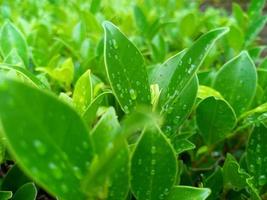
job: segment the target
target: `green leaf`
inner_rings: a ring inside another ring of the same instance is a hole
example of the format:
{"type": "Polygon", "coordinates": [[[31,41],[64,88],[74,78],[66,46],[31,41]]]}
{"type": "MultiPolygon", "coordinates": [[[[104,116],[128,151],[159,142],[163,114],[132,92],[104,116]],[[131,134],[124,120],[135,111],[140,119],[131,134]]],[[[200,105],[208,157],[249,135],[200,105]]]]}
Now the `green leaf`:
{"type": "Polygon", "coordinates": [[[246,179],[250,178],[250,175],[247,173],[242,169],[240,167],[238,163],[235,159],[231,154],[227,154],[227,156],[223,166],[223,175],[224,183],[225,187],[230,188],[235,188],[236,190],[240,190],[246,187],[247,185],[246,179]]]}
{"type": "Polygon", "coordinates": [[[3,179],[3,181],[1,185],[1,189],[3,190],[15,192],[16,191],[23,185],[28,182],[30,182],[29,178],[21,171],[17,165],[16,165],[11,168],[3,179]]]}
{"type": "Polygon", "coordinates": [[[88,70],[79,78],[75,85],[74,91],[73,94],[73,101],[74,105],[76,108],[80,113],[84,113],[84,112],[91,102],[93,97],[93,92],[91,78],[90,74],[90,70],[88,70]]]}
{"type": "Polygon", "coordinates": [[[159,104],[161,108],[161,114],[165,116],[166,122],[164,125],[164,131],[168,135],[173,134],[174,129],[178,127],[188,115],[190,113],[196,97],[197,93],[198,82],[195,74],[196,72],[203,62],[209,51],[213,46],[216,40],[225,34],[229,30],[226,28],[219,28],[221,29],[216,29],[205,34],[193,44],[193,46],[187,50],[181,59],[176,65],[173,72],[167,87],[163,89],[160,97],[159,104]]]}
{"type": "Polygon", "coordinates": [[[173,99],[168,97],[173,95],[175,96],[179,95],[184,87],[189,84],[190,80],[193,79],[195,73],[201,65],[206,57],[210,50],[214,45],[217,40],[229,31],[229,28],[218,28],[220,29],[215,29],[205,34],[198,39],[186,52],[177,65],[168,85],[168,87],[162,91],[161,100],[161,104],[164,109],[173,99]]]}
{"type": "MultiPolygon", "coordinates": [[[[89,195],[92,195],[91,189],[96,190],[101,197],[108,200],[124,200],[128,193],[130,185],[130,172],[129,174],[130,166],[130,162],[128,146],[125,140],[124,140],[122,145],[113,157],[112,162],[103,169],[97,176],[92,176],[96,179],[86,180],[89,185],[87,185],[87,191],[89,195]],[[99,186],[104,192],[99,192],[99,186]],[[104,193],[107,191],[107,194],[104,193]]],[[[106,156],[108,151],[112,151],[114,148],[118,148],[114,142],[117,138],[120,133],[120,125],[117,119],[114,108],[109,108],[101,118],[94,128],[91,132],[95,152],[99,157],[99,159],[106,156]]]]}
{"type": "Polygon", "coordinates": [[[25,67],[24,64],[23,60],[22,59],[17,52],[17,50],[16,49],[12,49],[9,54],[5,57],[4,62],[4,63],[17,66],[24,67],[25,67]]]}
{"type": "Polygon", "coordinates": [[[11,199],[12,195],[12,192],[10,191],[0,191],[0,200],[7,200],[11,199]]]}
{"type": "Polygon", "coordinates": [[[200,103],[197,108],[196,113],[197,123],[200,130],[200,133],[207,144],[212,144],[224,139],[230,134],[232,129],[234,128],[236,121],[235,113],[234,112],[230,105],[225,101],[221,99],[217,99],[214,97],[209,97],[200,102],[200,103]]]}
{"type": "Polygon", "coordinates": [[[37,190],[34,184],[32,183],[28,183],[24,185],[17,190],[12,199],[13,200],[26,200],[24,199],[31,200],[35,200],[37,195],[37,190]]]}
{"type": "Polygon", "coordinates": [[[261,14],[266,2],[266,0],[251,0],[248,10],[248,13],[251,18],[254,18],[260,15],[261,14]]]}
{"type": "Polygon", "coordinates": [[[150,104],[150,91],[147,74],[143,57],[136,47],[119,31],[119,29],[110,22],[104,22],[103,26],[105,30],[105,48],[104,52],[105,62],[106,69],[111,86],[114,93],[119,103],[124,111],[128,114],[137,104],[150,104]]]}
{"type": "Polygon", "coordinates": [[[211,200],[218,199],[219,196],[220,198],[220,193],[222,192],[223,188],[223,176],[222,169],[223,168],[219,167],[205,180],[204,185],[204,187],[206,187],[210,188],[212,192],[210,196],[209,195],[208,200],[211,200]]]}
{"type": "Polygon", "coordinates": [[[42,89],[48,89],[48,87],[33,74],[27,70],[21,67],[10,65],[4,64],[0,64],[0,69],[9,70],[13,70],[20,74],[27,79],[34,85],[42,89]]]}
{"type": "Polygon", "coordinates": [[[29,62],[28,47],[25,39],[21,32],[10,22],[8,21],[6,21],[2,27],[0,31],[0,46],[3,57],[7,57],[13,49],[16,49],[19,56],[23,59],[24,63],[25,66],[29,66],[29,62]]]}
{"type": "Polygon", "coordinates": [[[249,25],[248,30],[246,32],[245,38],[245,42],[246,46],[248,46],[256,39],[258,35],[262,30],[264,28],[267,21],[267,15],[263,15],[265,16],[260,16],[256,19],[251,21],[249,25]]]}
{"type": "Polygon", "coordinates": [[[131,165],[131,185],[132,191],[135,197],[139,200],[153,200],[164,199],[169,193],[174,184],[176,178],[177,168],[177,163],[174,149],[172,147],[165,137],[159,129],[155,127],[146,129],[142,134],[133,153],[131,165]]]}
{"type": "Polygon", "coordinates": [[[267,139],[267,128],[263,125],[258,126],[260,127],[255,127],[253,131],[250,136],[246,151],[247,153],[247,163],[249,171],[255,178],[257,182],[257,185],[262,186],[267,184],[267,161],[266,157],[267,153],[266,143],[267,139]]]}
{"type": "Polygon", "coordinates": [[[197,18],[194,12],[193,12],[186,14],[182,19],[180,24],[180,28],[182,36],[185,37],[189,37],[193,35],[196,31],[195,30],[197,27],[197,18]]]}
{"type": "Polygon", "coordinates": [[[105,92],[103,93],[102,93],[95,98],[87,108],[83,114],[83,118],[87,125],[88,125],[89,129],[91,129],[93,123],[96,118],[97,111],[99,107],[102,103],[105,100],[103,99],[112,93],[108,92],[105,92]]]}
{"type": "Polygon", "coordinates": [[[186,151],[194,149],[196,146],[191,142],[187,139],[176,139],[178,138],[174,139],[173,146],[176,152],[176,154],[180,154],[186,151]]]}
{"type": "Polygon", "coordinates": [[[11,153],[23,171],[36,182],[50,193],[64,199],[83,199],[84,197],[80,190],[80,180],[86,172],[89,166],[93,155],[91,142],[85,125],[77,113],[68,106],[49,94],[18,82],[6,79],[1,81],[0,86],[0,105],[1,131],[7,139],[8,146],[11,153]],[[16,126],[14,126],[14,121],[16,121],[16,126]]]}
{"type": "Polygon", "coordinates": [[[237,115],[238,116],[248,109],[253,99],[256,92],[257,82],[257,74],[255,65],[246,51],[242,51],[239,55],[228,62],[221,68],[217,75],[215,79],[214,88],[221,93],[221,94],[230,104],[234,109],[237,115]]]}
{"type": "Polygon", "coordinates": [[[175,186],[171,191],[167,199],[168,200],[179,200],[177,199],[186,200],[203,200],[207,199],[211,192],[212,191],[208,188],[199,188],[187,186],[175,186]]]}

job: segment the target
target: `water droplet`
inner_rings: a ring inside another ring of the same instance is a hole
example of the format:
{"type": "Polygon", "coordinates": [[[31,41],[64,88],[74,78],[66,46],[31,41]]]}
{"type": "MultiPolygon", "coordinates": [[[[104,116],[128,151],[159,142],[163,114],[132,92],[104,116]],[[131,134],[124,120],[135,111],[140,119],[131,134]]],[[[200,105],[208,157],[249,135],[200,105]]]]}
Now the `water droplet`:
{"type": "Polygon", "coordinates": [[[138,159],[138,165],[141,165],[142,163],[142,159],[138,159]]]}
{"type": "Polygon", "coordinates": [[[139,86],[141,83],[138,81],[136,81],[136,85],[139,86]]]}
{"type": "Polygon", "coordinates": [[[152,159],[151,164],[154,165],[156,164],[156,160],[154,159],[152,159]]]}
{"type": "Polygon", "coordinates": [[[61,187],[62,192],[65,192],[63,193],[68,192],[68,188],[66,184],[63,184],[59,187],[61,187]]]}
{"type": "Polygon", "coordinates": [[[136,99],[136,93],[134,89],[130,89],[129,91],[131,99],[134,100],[136,99]]]}
{"type": "Polygon", "coordinates": [[[48,166],[50,170],[51,170],[53,174],[56,179],[61,179],[63,176],[63,174],[60,168],[58,168],[58,166],[52,162],[50,162],[48,166]]]}
{"type": "Polygon", "coordinates": [[[188,64],[191,64],[192,63],[192,59],[190,57],[188,60],[188,64]]]}
{"type": "Polygon", "coordinates": [[[118,45],[115,39],[112,40],[113,44],[113,47],[116,49],[118,49],[118,45]]]}
{"type": "Polygon", "coordinates": [[[46,148],[44,144],[39,140],[35,140],[33,141],[33,145],[37,150],[37,151],[39,154],[44,155],[46,152],[46,148]]]}
{"type": "Polygon", "coordinates": [[[169,189],[167,188],[165,188],[164,193],[166,196],[169,192],[169,189]]]}
{"type": "Polygon", "coordinates": [[[155,175],[155,170],[151,170],[151,174],[152,176],[155,175]]]}
{"type": "Polygon", "coordinates": [[[120,90],[122,89],[120,84],[116,84],[116,85],[119,91],[120,90]]]}
{"type": "Polygon", "coordinates": [[[151,151],[152,154],[155,154],[156,152],[156,147],[154,146],[152,146],[151,151]]]}
{"type": "Polygon", "coordinates": [[[114,56],[117,61],[119,59],[117,54],[114,55],[114,56]]]}
{"type": "Polygon", "coordinates": [[[82,177],[82,173],[79,167],[75,166],[73,167],[74,173],[78,179],[81,179],[82,177]]]}
{"type": "Polygon", "coordinates": [[[126,114],[130,113],[129,112],[129,110],[128,106],[125,106],[123,107],[126,114]]]}

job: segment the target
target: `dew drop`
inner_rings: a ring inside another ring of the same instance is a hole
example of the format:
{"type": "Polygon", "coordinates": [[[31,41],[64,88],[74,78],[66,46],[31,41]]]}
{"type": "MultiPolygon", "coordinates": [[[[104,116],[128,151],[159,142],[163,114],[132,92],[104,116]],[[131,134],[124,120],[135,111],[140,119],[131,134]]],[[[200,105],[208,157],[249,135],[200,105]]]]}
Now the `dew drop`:
{"type": "Polygon", "coordinates": [[[131,99],[134,100],[136,99],[136,93],[134,89],[130,89],[129,91],[131,99]]]}
{"type": "Polygon", "coordinates": [[[46,152],[46,148],[44,144],[39,140],[35,140],[34,139],[33,144],[39,154],[44,155],[46,152]]]}
{"type": "Polygon", "coordinates": [[[82,177],[82,173],[79,167],[75,166],[73,168],[74,173],[78,179],[81,179],[82,177]]]}
{"type": "Polygon", "coordinates": [[[57,168],[59,167],[52,162],[50,162],[48,166],[51,171],[56,179],[61,179],[63,176],[63,174],[60,168],[57,168]]]}
{"type": "Polygon", "coordinates": [[[152,146],[151,151],[152,154],[155,154],[156,152],[156,147],[154,146],[152,146]]]}
{"type": "Polygon", "coordinates": [[[260,186],[262,186],[266,184],[267,180],[266,176],[265,175],[261,175],[260,177],[259,175],[258,182],[260,186]]]}

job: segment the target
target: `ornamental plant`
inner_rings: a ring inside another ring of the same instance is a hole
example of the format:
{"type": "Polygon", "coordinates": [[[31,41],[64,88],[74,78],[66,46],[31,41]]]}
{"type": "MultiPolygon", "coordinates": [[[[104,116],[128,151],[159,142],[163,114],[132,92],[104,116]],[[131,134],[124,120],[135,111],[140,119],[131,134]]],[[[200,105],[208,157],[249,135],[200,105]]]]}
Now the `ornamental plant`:
{"type": "Polygon", "coordinates": [[[86,2],[80,0],[74,1],[56,0],[50,1],[16,0],[4,1],[1,7],[0,51],[1,55],[0,76],[0,200],[20,200],[49,199],[72,200],[189,200],[245,199],[258,200],[267,199],[267,63],[264,52],[265,48],[263,38],[259,36],[267,21],[267,17],[264,13],[265,0],[252,0],[245,10],[238,4],[233,4],[232,13],[222,8],[205,7],[205,1],[163,1],[157,4],[155,0],[139,1],[104,1],[94,0],[86,2]]]}

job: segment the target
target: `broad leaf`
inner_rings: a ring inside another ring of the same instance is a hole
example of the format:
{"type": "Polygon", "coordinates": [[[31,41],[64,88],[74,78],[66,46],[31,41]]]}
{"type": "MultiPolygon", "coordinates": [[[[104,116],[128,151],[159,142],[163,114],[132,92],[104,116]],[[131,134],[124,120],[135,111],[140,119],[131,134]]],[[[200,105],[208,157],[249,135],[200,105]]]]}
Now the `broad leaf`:
{"type": "Polygon", "coordinates": [[[12,199],[13,200],[26,200],[24,199],[31,200],[35,200],[37,195],[37,189],[33,183],[28,183],[24,185],[17,190],[12,199]]]}
{"type": "Polygon", "coordinates": [[[200,103],[197,108],[196,113],[197,123],[200,130],[200,133],[207,144],[212,144],[224,139],[227,136],[232,132],[230,131],[234,128],[236,121],[236,117],[234,112],[230,105],[225,101],[221,99],[217,99],[214,97],[209,97],[200,102],[200,103]]]}
{"type": "Polygon", "coordinates": [[[214,88],[219,91],[224,98],[228,101],[235,111],[238,116],[248,109],[253,99],[256,92],[257,80],[257,75],[256,68],[253,62],[247,52],[243,51],[236,57],[231,60],[222,67],[218,73],[215,80],[214,88]]]}
{"type": "Polygon", "coordinates": [[[138,50],[119,30],[119,29],[109,22],[104,22],[103,24],[105,31],[105,48],[104,52],[105,56],[105,63],[106,69],[111,86],[115,95],[123,110],[128,113],[138,104],[149,104],[151,99],[147,73],[145,67],[144,59],[141,54],[138,50]]]}
{"type": "Polygon", "coordinates": [[[263,125],[258,126],[260,127],[255,127],[255,128],[251,134],[249,140],[247,148],[247,162],[248,168],[250,172],[255,178],[259,186],[263,186],[263,185],[267,184],[267,161],[266,157],[267,153],[266,143],[267,139],[267,128],[263,125]]]}
{"type": "Polygon", "coordinates": [[[211,192],[211,190],[207,188],[199,188],[187,186],[175,186],[171,191],[167,199],[168,200],[179,200],[177,199],[186,200],[203,200],[207,199],[211,192]]]}
{"type": "Polygon", "coordinates": [[[18,82],[5,79],[0,84],[0,105],[1,131],[7,139],[7,143],[10,151],[24,172],[49,192],[60,198],[66,199],[83,199],[84,197],[80,190],[80,180],[86,172],[90,164],[93,155],[92,148],[85,125],[76,112],[75,112],[68,106],[49,94],[18,82]],[[13,125],[15,120],[16,126],[13,125]]]}
{"type": "Polygon", "coordinates": [[[166,138],[158,128],[147,128],[142,134],[133,153],[131,165],[131,187],[135,197],[139,200],[153,200],[164,199],[169,193],[174,184],[176,176],[177,170],[177,165],[176,158],[174,150],[169,143],[166,138]]]}
{"type": "Polygon", "coordinates": [[[0,31],[0,46],[3,57],[7,57],[13,49],[16,49],[19,56],[23,59],[25,66],[29,66],[29,62],[28,47],[25,39],[21,32],[10,22],[8,21],[6,21],[2,27],[0,31]]]}

